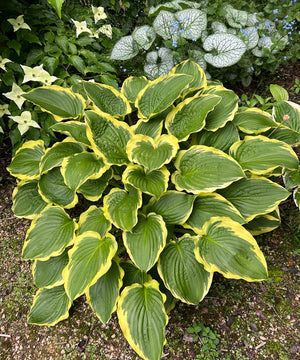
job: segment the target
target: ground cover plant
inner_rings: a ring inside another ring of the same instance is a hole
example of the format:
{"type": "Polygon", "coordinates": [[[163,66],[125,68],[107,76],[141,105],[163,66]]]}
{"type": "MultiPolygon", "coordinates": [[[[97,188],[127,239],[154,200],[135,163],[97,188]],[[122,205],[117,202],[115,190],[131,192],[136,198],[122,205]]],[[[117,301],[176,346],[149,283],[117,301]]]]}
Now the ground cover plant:
{"type": "Polygon", "coordinates": [[[280,223],[278,204],[289,196],[290,192],[276,182],[278,175],[284,174],[286,187],[294,192],[295,201],[298,206],[299,161],[291,146],[299,144],[299,107],[286,99],[284,91],[277,89],[277,99],[272,114],[254,108],[238,111],[238,96],[218,83],[207,82],[204,72],[195,62],[186,61],[174,68],[169,75],[153,81],[130,77],[123,84],[120,91],[107,85],[85,81],[80,88],[69,89],[51,85],[31,90],[24,97],[55,117],[57,122],[52,129],[69,135],[46,150],[41,140],[26,142],[16,153],[8,169],[19,181],[13,195],[13,209],[16,215],[34,220],[27,232],[22,257],[33,260],[34,283],[40,288],[35,297],[29,316],[29,323],[52,325],[68,317],[70,306],[75,299],[85,294],[92,308],[104,324],[110,319],[112,312],[116,309],[122,332],[134,350],[143,358],[159,359],[163,351],[167,313],[178,299],[189,304],[198,304],[208,292],[215,271],[229,278],[259,281],[268,277],[265,258],[251,233],[256,235],[276,228],[280,223]],[[28,198],[37,200],[28,209],[28,198]],[[195,277],[200,286],[195,288],[195,277]]]}

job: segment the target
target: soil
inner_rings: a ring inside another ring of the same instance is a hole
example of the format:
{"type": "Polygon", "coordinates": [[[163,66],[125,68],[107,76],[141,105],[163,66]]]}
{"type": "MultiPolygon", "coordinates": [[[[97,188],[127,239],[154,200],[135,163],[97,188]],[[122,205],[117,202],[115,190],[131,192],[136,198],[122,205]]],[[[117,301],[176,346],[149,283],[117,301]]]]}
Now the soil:
{"type": "MultiPolygon", "coordinates": [[[[169,322],[166,329],[167,342],[164,348],[163,359],[178,360],[204,359],[208,360],[221,359],[257,360],[261,359],[288,360],[300,360],[300,289],[299,285],[300,225],[300,215],[290,199],[281,205],[282,223],[281,227],[270,233],[257,237],[259,245],[266,257],[270,276],[267,281],[259,283],[248,283],[243,281],[226,279],[216,273],[209,295],[197,306],[190,306],[179,302],[169,316],[169,322]],[[193,325],[204,324],[219,341],[218,345],[202,332],[195,332],[196,338],[186,330],[193,325]]],[[[106,325],[102,324],[93,313],[84,297],[77,299],[71,309],[69,318],[53,327],[27,325],[26,320],[36,289],[32,282],[30,262],[22,260],[21,255],[25,234],[30,221],[16,218],[11,211],[12,202],[11,198],[15,180],[6,170],[11,158],[10,143],[6,140],[0,144],[0,328],[0,360],[18,360],[113,359],[126,360],[139,358],[130,347],[121,332],[115,314],[106,325]]],[[[296,79],[300,77],[300,62],[280,69],[262,84],[257,78],[248,89],[234,88],[238,95],[245,93],[250,97],[255,93],[264,97],[271,96],[267,89],[271,83],[283,86],[289,93],[290,101],[299,102],[300,96],[290,90],[296,79]]]]}

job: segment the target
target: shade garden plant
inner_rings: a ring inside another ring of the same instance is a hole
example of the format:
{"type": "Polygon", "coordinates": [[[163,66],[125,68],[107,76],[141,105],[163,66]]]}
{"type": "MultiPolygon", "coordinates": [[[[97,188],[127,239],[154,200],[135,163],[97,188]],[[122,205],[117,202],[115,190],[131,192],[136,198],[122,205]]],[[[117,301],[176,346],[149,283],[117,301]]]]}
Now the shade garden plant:
{"type": "Polygon", "coordinates": [[[299,160],[292,147],[299,144],[299,106],[277,95],[278,101],[274,104],[272,114],[257,108],[239,110],[237,94],[218,83],[207,81],[204,71],[193,61],[187,60],[174,67],[168,75],[152,81],[142,77],[127,77],[119,91],[108,85],[83,80],[80,86],[68,88],[52,85],[32,89],[23,97],[53,116],[56,122],[51,128],[65,138],[46,149],[42,140],[27,141],[16,153],[7,169],[18,181],[13,193],[13,210],[16,216],[33,220],[24,241],[23,258],[32,261],[33,280],[38,288],[28,318],[30,324],[51,326],[68,317],[70,308],[77,298],[84,295],[100,321],[107,324],[115,310],[124,335],[131,346],[143,359],[159,360],[163,352],[168,314],[178,301],[196,305],[208,294],[215,271],[227,278],[260,281],[268,278],[267,263],[253,235],[270,231],[280,225],[279,205],[293,193],[296,205],[299,206],[299,160]],[[278,184],[282,176],[285,186],[278,184]]]}

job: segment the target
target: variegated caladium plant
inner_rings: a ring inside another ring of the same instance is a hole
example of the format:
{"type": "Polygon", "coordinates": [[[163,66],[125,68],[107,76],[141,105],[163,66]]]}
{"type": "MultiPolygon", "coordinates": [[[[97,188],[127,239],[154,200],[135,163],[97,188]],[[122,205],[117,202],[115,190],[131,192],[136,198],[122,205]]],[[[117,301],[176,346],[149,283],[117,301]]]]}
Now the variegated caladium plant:
{"type": "Polygon", "coordinates": [[[208,294],[215,271],[228,278],[261,281],[268,277],[266,260],[253,235],[270,231],[280,225],[279,204],[290,196],[290,192],[273,180],[283,173],[290,191],[299,187],[299,161],[291,146],[299,143],[299,108],[288,101],[279,101],[272,114],[253,108],[239,112],[237,94],[221,85],[207,81],[205,74],[198,64],[188,60],[174,67],[169,74],[151,82],[144,77],[127,77],[119,91],[107,85],[83,81],[80,86],[68,89],[53,85],[33,89],[25,95],[26,99],[53,115],[57,122],[51,127],[62,135],[63,140],[46,149],[41,140],[26,142],[16,153],[8,169],[18,180],[13,196],[13,209],[16,216],[33,220],[27,232],[23,249],[23,259],[31,259],[34,282],[39,289],[35,295],[28,319],[30,324],[53,325],[69,316],[69,310],[74,300],[84,295],[99,319],[105,324],[116,310],[122,332],[132,347],[143,359],[158,360],[162,355],[169,312],[178,300],[191,304],[197,304],[208,294]]]}

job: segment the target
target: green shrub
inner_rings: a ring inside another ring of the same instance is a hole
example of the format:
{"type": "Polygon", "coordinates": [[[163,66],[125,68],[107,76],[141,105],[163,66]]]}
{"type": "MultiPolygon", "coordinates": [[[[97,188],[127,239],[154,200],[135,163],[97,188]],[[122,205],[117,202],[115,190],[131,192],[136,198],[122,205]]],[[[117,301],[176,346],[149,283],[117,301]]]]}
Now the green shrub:
{"type": "Polygon", "coordinates": [[[188,304],[198,304],[208,293],[215,271],[228,278],[260,281],[268,277],[266,261],[253,235],[270,231],[280,224],[278,205],[290,195],[289,191],[275,182],[273,177],[284,173],[289,190],[299,187],[299,161],[291,146],[299,143],[299,107],[283,99],[274,105],[273,115],[255,108],[239,111],[237,94],[221,85],[207,81],[203,70],[193,61],[184,61],[177,66],[166,76],[150,82],[145,77],[125,79],[120,91],[108,85],[83,81],[80,87],[65,88],[51,85],[30,90],[24,97],[44,111],[52,114],[57,121],[51,128],[68,136],[46,150],[42,140],[26,142],[16,153],[7,170],[19,180],[13,194],[13,210],[16,216],[33,220],[27,232],[23,249],[23,259],[31,259],[34,281],[38,288],[28,319],[30,324],[53,325],[69,316],[69,310],[74,300],[84,294],[99,319],[105,324],[116,309],[122,332],[133,348],[143,359],[160,360],[165,342],[165,329],[168,319],[167,314],[179,299],[188,304]]]}

